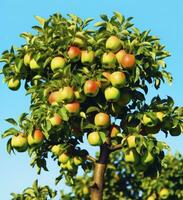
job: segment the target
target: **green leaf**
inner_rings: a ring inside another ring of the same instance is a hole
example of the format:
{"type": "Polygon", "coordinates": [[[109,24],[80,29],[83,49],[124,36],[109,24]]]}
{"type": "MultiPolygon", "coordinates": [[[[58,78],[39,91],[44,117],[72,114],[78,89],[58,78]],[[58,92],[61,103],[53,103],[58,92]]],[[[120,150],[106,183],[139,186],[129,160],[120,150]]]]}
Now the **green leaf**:
{"type": "Polygon", "coordinates": [[[160,72],[162,73],[162,75],[166,80],[169,85],[171,85],[173,80],[173,77],[172,76],[169,72],[165,71],[160,72]]]}
{"type": "Polygon", "coordinates": [[[11,124],[15,126],[17,126],[18,125],[16,121],[12,118],[9,118],[4,120],[11,124]]]}
{"type": "Polygon", "coordinates": [[[99,132],[101,138],[103,143],[105,143],[106,139],[106,134],[103,132],[99,132]]]}
{"type": "Polygon", "coordinates": [[[16,135],[18,132],[19,131],[14,128],[11,128],[7,130],[2,134],[2,138],[8,137],[8,136],[12,135],[16,135]]]}
{"type": "Polygon", "coordinates": [[[63,106],[58,112],[61,116],[64,121],[68,121],[69,119],[69,115],[68,117],[67,111],[63,106]]]}
{"type": "Polygon", "coordinates": [[[107,22],[108,20],[109,22],[109,20],[107,16],[108,15],[103,14],[99,16],[102,17],[100,18],[107,22]]]}
{"type": "Polygon", "coordinates": [[[101,26],[105,27],[107,23],[105,22],[98,22],[93,25],[96,27],[100,27],[101,26]]]}
{"type": "Polygon", "coordinates": [[[100,109],[99,108],[95,106],[90,106],[92,107],[89,107],[86,111],[87,114],[93,112],[100,112],[100,109]]]}
{"type": "Polygon", "coordinates": [[[116,17],[117,17],[118,21],[122,24],[124,21],[124,17],[121,13],[114,11],[116,12],[113,12],[116,17]]]}

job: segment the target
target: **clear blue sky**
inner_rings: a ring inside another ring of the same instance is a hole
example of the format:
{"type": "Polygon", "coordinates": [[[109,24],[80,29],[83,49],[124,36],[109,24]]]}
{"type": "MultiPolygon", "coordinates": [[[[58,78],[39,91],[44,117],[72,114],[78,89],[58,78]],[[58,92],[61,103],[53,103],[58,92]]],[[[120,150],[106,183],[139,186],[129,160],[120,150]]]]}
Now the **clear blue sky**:
{"type": "MultiPolygon", "coordinates": [[[[0,54],[4,49],[9,49],[12,44],[19,46],[24,41],[18,37],[20,33],[26,31],[31,31],[31,27],[37,23],[33,16],[38,15],[46,18],[50,15],[56,12],[61,12],[64,16],[68,13],[73,13],[83,18],[91,17],[98,20],[101,13],[105,13],[111,15],[113,10],[121,12],[126,16],[135,16],[134,23],[142,30],[147,29],[151,29],[152,33],[160,37],[162,43],[166,45],[167,49],[172,53],[172,57],[167,59],[168,69],[173,75],[174,79],[174,83],[171,87],[164,85],[158,92],[152,89],[149,98],[160,93],[162,98],[168,95],[172,96],[175,100],[176,105],[183,105],[183,94],[182,90],[183,84],[182,80],[183,68],[182,64],[183,52],[183,27],[182,23],[183,19],[183,1],[179,0],[160,0],[149,1],[145,0],[93,0],[89,1],[83,0],[30,0],[6,0],[2,0],[0,10],[0,54]]],[[[6,152],[5,148],[6,140],[0,140],[0,177],[1,181],[0,186],[0,199],[5,200],[10,200],[10,191],[19,192],[31,184],[36,177],[36,170],[31,168],[29,165],[30,160],[26,154],[20,154],[9,156],[6,152]]],[[[2,132],[9,127],[8,126],[4,119],[12,116],[16,118],[23,112],[28,111],[29,103],[29,98],[24,96],[24,88],[17,92],[12,92],[7,89],[6,85],[2,85],[2,77],[0,77],[1,102],[0,107],[1,112],[0,119],[0,132],[2,132]]],[[[50,173],[43,173],[39,178],[41,184],[49,184],[53,187],[54,179],[58,174],[58,168],[54,162],[50,161],[49,162],[50,173]]],[[[183,135],[177,138],[171,137],[165,139],[163,134],[159,133],[159,138],[166,141],[171,147],[174,152],[177,150],[183,152],[182,143],[183,145],[183,135]]],[[[64,189],[63,183],[56,187],[64,189]]]]}

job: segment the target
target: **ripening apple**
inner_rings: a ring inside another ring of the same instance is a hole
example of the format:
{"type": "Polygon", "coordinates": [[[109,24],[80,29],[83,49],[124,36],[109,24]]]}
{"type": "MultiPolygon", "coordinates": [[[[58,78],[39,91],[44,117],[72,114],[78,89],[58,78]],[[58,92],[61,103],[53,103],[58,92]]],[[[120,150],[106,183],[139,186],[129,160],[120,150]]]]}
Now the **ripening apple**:
{"type": "Polygon", "coordinates": [[[15,149],[17,150],[15,151],[21,152],[25,152],[27,150],[28,146],[27,136],[23,133],[19,133],[18,135],[14,135],[11,140],[11,146],[15,149]]]}
{"type": "Polygon", "coordinates": [[[136,137],[133,135],[131,135],[127,137],[127,141],[129,149],[130,148],[135,148],[136,146],[136,137]]]}
{"type": "Polygon", "coordinates": [[[145,165],[150,164],[152,164],[154,160],[154,157],[152,153],[148,151],[145,151],[144,155],[141,157],[141,164],[145,165]]]}
{"type": "Polygon", "coordinates": [[[102,75],[109,81],[110,81],[110,77],[111,73],[109,72],[103,72],[102,75]]]}
{"type": "Polygon", "coordinates": [[[112,124],[114,125],[111,125],[110,130],[110,134],[111,138],[113,138],[117,137],[117,136],[120,132],[120,128],[116,125],[112,124]]]}
{"type": "Polygon", "coordinates": [[[102,64],[109,65],[114,65],[116,62],[116,58],[114,53],[112,52],[108,52],[107,54],[107,52],[103,54],[102,59],[102,64]]]}
{"type": "Polygon", "coordinates": [[[53,117],[49,118],[50,121],[52,126],[57,126],[61,125],[62,121],[62,119],[60,115],[56,113],[55,113],[53,117]]]}
{"type": "Polygon", "coordinates": [[[107,87],[104,92],[105,97],[107,101],[113,102],[117,102],[118,101],[120,97],[120,93],[119,89],[118,89],[114,87],[107,87]]]}
{"type": "Polygon", "coordinates": [[[93,97],[97,95],[99,91],[99,85],[97,81],[95,80],[87,80],[84,85],[84,92],[86,96],[90,96],[93,97]]]}
{"type": "Polygon", "coordinates": [[[57,71],[59,69],[63,69],[66,65],[66,59],[62,57],[56,57],[52,59],[51,64],[51,68],[53,72],[57,71]]]}
{"type": "Polygon", "coordinates": [[[94,60],[95,55],[94,51],[89,51],[85,50],[81,52],[81,62],[84,64],[91,64],[94,60]]]}
{"type": "Polygon", "coordinates": [[[159,193],[160,200],[161,199],[168,199],[168,198],[170,194],[169,190],[166,188],[162,188],[159,193]]]}
{"type": "Polygon", "coordinates": [[[28,52],[26,55],[25,53],[24,60],[24,64],[27,66],[30,64],[31,56],[30,52],[29,54],[28,52]]]}
{"type": "Polygon", "coordinates": [[[72,87],[68,86],[66,87],[64,87],[60,89],[58,95],[59,93],[59,97],[62,101],[67,102],[72,102],[74,98],[74,91],[72,87]]]}
{"type": "Polygon", "coordinates": [[[106,44],[106,48],[112,50],[110,51],[116,52],[120,50],[122,46],[121,40],[117,37],[115,36],[111,36],[107,39],[106,44]]]}
{"type": "Polygon", "coordinates": [[[118,63],[122,65],[122,60],[124,55],[126,55],[126,54],[125,50],[121,50],[117,52],[116,54],[116,58],[118,62],[118,63]]]}
{"type": "Polygon", "coordinates": [[[81,165],[83,161],[82,157],[78,156],[74,156],[73,161],[76,166],[81,165]]]}
{"type": "Polygon", "coordinates": [[[89,188],[86,186],[84,186],[82,190],[84,195],[88,195],[89,193],[89,188]]]}
{"type": "Polygon", "coordinates": [[[134,55],[132,54],[125,54],[122,59],[121,62],[121,66],[122,64],[123,68],[128,69],[133,69],[135,66],[136,60],[134,55]]]}
{"type": "Polygon", "coordinates": [[[81,52],[79,48],[75,46],[71,46],[68,50],[68,52],[67,52],[70,59],[70,60],[75,62],[79,60],[81,55],[81,52]]]}
{"type": "Polygon", "coordinates": [[[93,132],[89,133],[87,138],[90,145],[95,146],[99,146],[103,144],[101,143],[103,143],[99,132],[93,132]]]}
{"type": "Polygon", "coordinates": [[[69,114],[73,115],[77,115],[79,113],[80,109],[80,103],[76,101],[69,103],[64,105],[64,106],[68,112],[69,114]]]}
{"type": "Polygon", "coordinates": [[[110,80],[112,85],[113,86],[117,88],[120,88],[124,86],[126,82],[126,76],[123,72],[117,71],[113,72],[110,76],[110,80]]]}
{"type": "Polygon", "coordinates": [[[58,161],[61,163],[66,164],[69,160],[70,157],[69,156],[67,153],[63,153],[58,157],[58,161]]]}
{"type": "Polygon", "coordinates": [[[85,40],[78,37],[75,37],[73,43],[73,45],[78,46],[76,47],[82,48],[86,46],[86,41],[85,40]]]}
{"type": "Polygon", "coordinates": [[[140,158],[139,155],[135,149],[131,149],[126,152],[125,153],[124,157],[125,155],[125,161],[128,162],[136,164],[138,164],[140,158]]]}
{"type": "Polygon", "coordinates": [[[41,130],[37,129],[35,130],[34,130],[33,134],[29,134],[27,140],[28,138],[28,144],[31,146],[38,146],[42,144],[44,140],[45,137],[44,136],[43,132],[41,130]]]}
{"type": "Polygon", "coordinates": [[[20,80],[15,78],[11,78],[8,82],[8,88],[14,91],[18,90],[20,88],[21,84],[20,80]]]}
{"type": "Polygon", "coordinates": [[[156,115],[160,122],[161,121],[162,123],[164,116],[165,118],[165,114],[164,113],[160,111],[161,112],[156,112],[156,115]]]}
{"type": "Polygon", "coordinates": [[[82,103],[86,100],[86,96],[82,93],[78,91],[74,91],[74,95],[76,100],[81,103],[82,103]]]}
{"type": "Polygon", "coordinates": [[[108,114],[101,112],[97,114],[96,113],[94,120],[95,125],[100,128],[107,128],[110,124],[110,118],[108,114]]]}
{"type": "Polygon", "coordinates": [[[58,99],[59,95],[59,91],[54,91],[53,93],[52,91],[48,97],[48,102],[52,105],[58,105],[58,102],[61,102],[57,100],[60,100],[58,99]]]}
{"type": "Polygon", "coordinates": [[[56,145],[52,146],[51,151],[55,156],[59,156],[62,152],[63,150],[61,146],[62,145],[57,144],[59,145],[56,145]]]}
{"type": "Polygon", "coordinates": [[[41,67],[37,62],[35,59],[31,59],[30,62],[30,69],[35,70],[39,70],[41,67]]]}

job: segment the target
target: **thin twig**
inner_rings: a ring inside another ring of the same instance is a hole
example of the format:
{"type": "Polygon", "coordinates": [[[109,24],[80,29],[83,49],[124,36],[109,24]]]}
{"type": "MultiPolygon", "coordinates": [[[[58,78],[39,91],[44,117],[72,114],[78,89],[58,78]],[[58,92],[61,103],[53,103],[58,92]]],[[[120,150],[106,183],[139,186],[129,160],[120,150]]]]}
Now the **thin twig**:
{"type": "Polygon", "coordinates": [[[118,150],[119,150],[124,146],[122,144],[118,144],[110,147],[109,148],[111,152],[118,150]]]}
{"type": "Polygon", "coordinates": [[[96,163],[97,160],[93,157],[91,155],[87,155],[86,158],[88,160],[93,161],[91,162],[96,163]]]}

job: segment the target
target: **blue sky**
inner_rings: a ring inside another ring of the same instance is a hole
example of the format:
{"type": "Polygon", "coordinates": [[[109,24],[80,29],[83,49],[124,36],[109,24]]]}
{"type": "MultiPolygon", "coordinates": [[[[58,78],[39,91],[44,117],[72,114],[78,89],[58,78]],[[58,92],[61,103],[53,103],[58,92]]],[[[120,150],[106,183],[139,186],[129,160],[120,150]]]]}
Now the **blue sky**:
{"type": "MultiPolygon", "coordinates": [[[[134,22],[136,26],[142,30],[147,29],[151,29],[153,34],[158,36],[161,38],[161,42],[166,45],[167,49],[171,52],[172,56],[167,59],[168,69],[172,74],[174,78],[174,82],[171,87],[164,85],[160,90],[156,91],[152,89],[149,94],[148,99],[158,94],[162,97],[166,97],[166,95],[172,96],[175,100],[176,105],[182,105],[183,99],[182,87],[183,85],[182,80],[183,68],[182,64],[183,52],[183,28],[182,24],[183,18],[183,1],[177,0],[172,1],[168,0],[156,0],[152,1],[142,0],[94,0],[90,1],[82,0],[43,0],[26,0],[28,1],[20,0],[7,0],[1,2],[0,13],[0,54],[4,49],[9,49],[12,44],[19,46],[24,42],[19,36],[20,32],[31,31],[31,27],[37,23],[33,16],[38,15],[46,18],[56,12],[61,12],[64,16],[68,13],[73,13],[83,18],[92,17],[99,21],[99,15],[103,13],[110,15],[112,15],[112,11],[118,11],[122,13],[127,17],[131,16],[135,17],[134,22]]],[[[0,176],[1,178],[0,199],[6,200],[10,199],[10,191],[19,192],[31,184],[36,177],[37,179],[36,170],[31,168],[29,165],[30,160],[26,154],[18,154],[9,156],[6,152],[6,140],[0,140],[0,176]]],[[[0,77],[1,102],[0,107],[1,112],[0,119],[0,132],[2,132],[9,127],[8,126],[4,119],[12,116],[16,118],[23,112],[28,111],[29,105],[29,98],[24,96],[25,92],[23,88],[17,92],[12,92],[7,89],[6,85],[2,84],[2,77],[0,77]]],[[[50,160],[49,165],[50,173],[43,173],[39,178],[41,184],[48,184],[54,187],[54,179],[58,174],[59,168],[58,170],[57,164],[50,160]]],[[[158,138],[167,142],[171,147],[174,153],[176,150],[183,152],[182,143],[183,145],[183,135],[177,138],[173,137],[164,138],[164,135],[160,133],[158,138]]],[[[64,185],[62,182],[57,188],[64,189],[64,185]]]]}

